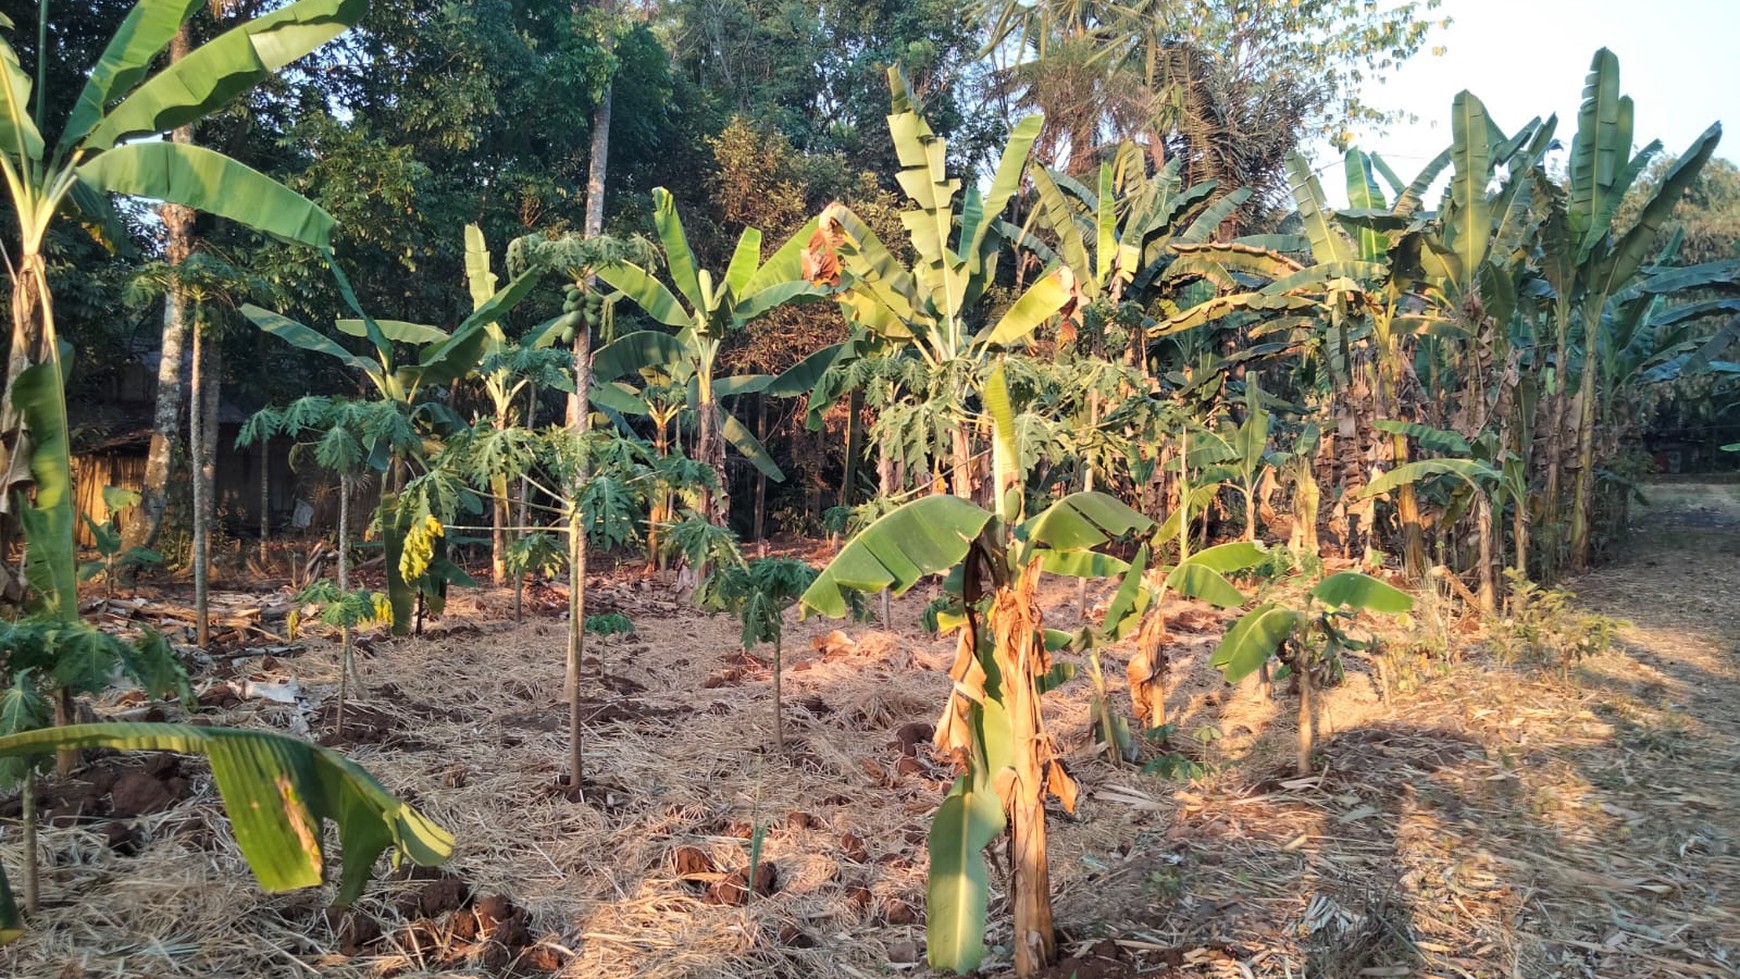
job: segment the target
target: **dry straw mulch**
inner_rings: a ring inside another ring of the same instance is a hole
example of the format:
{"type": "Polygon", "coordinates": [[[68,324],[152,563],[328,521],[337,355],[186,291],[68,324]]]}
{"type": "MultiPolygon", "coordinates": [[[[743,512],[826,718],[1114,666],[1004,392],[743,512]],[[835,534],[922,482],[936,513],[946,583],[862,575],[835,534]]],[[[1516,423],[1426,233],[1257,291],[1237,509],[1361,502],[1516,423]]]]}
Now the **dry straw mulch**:
{"type": "MultiPolygon", "coordinates": [[[[1400,636],[1382,678],[1361,662],[1325,698],[1323,770],[1304,780],[1290,774],[1293,698],[1225,687],[1205,664],[1222,624],[1207,610],[1182,606],[1173,631],[1177,747],[1210,770],[1186,783],[1107,763],[1092,747],[1088,682],[1081,677],[1047,699],[1048,721],[1085,792],[1075,815],[1053,813],[1052,873],[1066,949],[1116,957],[1099,975],[1328,976],[1734,976],[1740,957],[1740,682],[1731,596],[1740,593],[1740,497],[1728,486],[1666,490],[1627,554],[1577,585],[1587,606],[1633,621],[1617,650],[1581,663],[1571,683],[1521,666],[1497,666],[1452,619],[1453,661],[1418,661],[1400,636]]],[[[562,975],[593,977],[840,977],[922,973],[924,832],[951,776],[921,741],[942,705],[952,645],[916,628],[926,594],[896,602],[896,629],[844,626],[853,643],[822,642],[837,622],[791,622],[786,646],[787,752],[773,753],[768,649],[741,657],[734,623],[686,611],[658,586],[623,575],[600,581],[594,606],[627,611],[639,635],[589,641],[588,801],[573,803],[553,787],[565,751],[561,623],[545,617],[514,628],[499,592],[467,597],[423,639],[369,642],[360,657],[366,689],[346,738],[351,755],[458,835],[452,869],[474,896],[505,894],[530,914],[520,965],[563,963],[562,975]],[[773,892],[746,905],[723,903],[762,824],[773,892]]],[[[359,906],[385,933],[359,949],[318,893],[262,896],[241,866],[207,778],[195,774],[191,800],[134,820],[143,849],[123,857],[97,824],[43,832],[47,908],[26,938],[0,953],[0,972],[21,977],[494,975],[504,964],[436,926],[411,928],[432,885],[424,879],[377,882],[359,906]]],[[[300,656],[236,665],[251,680],[297,679],[320,700],[337,682],[333,647],[317,640],[300,656]]],[[[215,722],[285,727],[293,707],[250,702],[216,713],[215,722]]],[[[1065,627],[1079,620],[1072,587],[1055,588],[1047,615],[1065,627]]],[[[1124,649],[1111,650],[1104,669],[1122,711],[1124,649]]],[[[997,878],[991,942],[1007,940],[997,878]]],[[[3,853],[12,874],[20,857],[9,827],[3,853]]]]}

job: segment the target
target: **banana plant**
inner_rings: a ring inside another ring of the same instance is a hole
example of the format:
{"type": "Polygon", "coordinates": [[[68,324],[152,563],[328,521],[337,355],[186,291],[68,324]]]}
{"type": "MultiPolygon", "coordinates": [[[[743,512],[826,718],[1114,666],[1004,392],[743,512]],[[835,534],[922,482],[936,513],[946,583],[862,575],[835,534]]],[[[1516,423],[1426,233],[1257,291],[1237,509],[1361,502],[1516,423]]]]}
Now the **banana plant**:
{"type": "MultiPolygon", "coordinates": [[[[520,343],[511,342],[499,321],[484,324],[485,341],[477,373],[492,410],[491,422],[497,431],[506,431],[519,422],[531,428],[539,388],[572,392],[573,378],[564,370],[563,355],[545,345],[558,321],[552,320],[537,328],[520,343]],[[526,409],[523,418],[516,410],[524,393],[526,409]]],[[[497,586],[505,583],[508,570],[507,559],[511,546],[507,526],[510,518],[509,473],[501,471],[492,477],[489,484],[491,519],[491,574],[497,586]]],[[[496,293],[498,278],[491,269],[491,258],[480,226],[468,223],[464,229],[466,278],[474,310],[483,308],[496,293]]]]}
{"type": "Polygon", "coordinates": [[[1070,306],[1075,296],[1074,273],[1063,264],[1036,279],[994,322],[986,322],[986,300],[1010,226],[998,219],[1016,193],[1042,119],[1032,115],[1015,124],[987,191],[967,187],[946,172],[947,147],[917,110],[907,83],[897,66],[887,70],[891,94],[890,128],[901,169],[897,178],[909,205],[900,215],[915,262],[906,266],[858,215],[837,201],[824,209],[804,259],[808,279],[838,287],[835,296],[858,335],[857,346],[866,351],[879,348],[923,361],[922,389],[908,392],[915,404],[934,406],[935,429],[947,432],[954,494],[971,496],[970,458],[974,455],[970,404],[1002,349],[1018,346],[1041,324],[1070,306]]]}
{"type": "Polygon", "coordinates": [[[113,598],[116,580],[124,574],[129,576],[140,569],[160,565],[164,557],[157,551],[140,546],[126,547],[119,524],[121,512],[138,505],[141,496],[138,492],[105,485],[100,494],[109,517],[100,523],[85,515],[81,515],[97,549],[100,560],[81,564],[79,570],[80,581],[103,575],[107,597],[113,598]]]}
{"type": "MultiPolygon", "coordinates": [[[[1254,540],[1220,544],[1186,555],[1176,565],[1155,567],[1145,576],[1140,600],[1131,607],[1137,620],[1136,652],[1127,663],[1126,672],[1134,715],[1144,730],[1163,730],[1167,723],[1166,684],[1171,664],[1165,652],[1166,634],[1164,619],[1165,598],[1171,593],[1198,600],[1222,609],[1235,608],[1246,604],[1248,598],[1225,576],[1256,567],[1267,558],[1267,550],[1254,540]]],[[[1130,623],[1121,623],[1109,639],[1125,638],[1131,628],[1130,623]]]]}
{"type": "Polygon", "coordinates": [[[1374,478],[1360,494],[1367,498],[1397,491],[1399,487],[1420,485],[1442,476],[1456,476],[1474,504],[1478,547],[1479,603],[1483,612],[1496,611],[1498,594],[1495,558],[1494,504],[1507,494],[1515,506],[1527,507],[1527,492],[1520,467],[1505,467],[1502,460],[1492,459],[1494,448],[1489,439],[1477,447],[1455,433],[1416,423],[1382,420],[1377,423],[1378,429],[1403,437],[1416,438],[1424,449],[1452,454],[1448,457],[1417,460],[1400,465],[1374,478]]]}
{"type": "Polygon", "coordinates": [[[597,277],[626,296],[660,324],[676,329],[674,334],[650,330],[626,334],[598,351],[593,363],[594,382],[607,382],[646,370],[655,370],[691,391],[687,397],[697,415],[695,460],[712,467],[718,475],[718,489],[709,493],[704,511],[715,523],[724,520],[729,508],[724,471],[724,444],[728,442],[768,478],[781,482],[783,473],[746,425],[720,406],[720,398],[764,391],[773,379],[762,374],[723,378],[716,376],[718,356],[729,336],[784,303],[821,300],[826,291],[800,276],[802,251],[815,229],[814,221],[802,228],[762,263],[760,231],[748,227],[742,232],[726,272],[717,280],[708,270],[698,269],[671,194],[663,188],[653,189],[654,222],[664,248],[668,270],[676,295],[642,266],[629,262],[601,267],[597,277]]]}
{"type": "Polygon", "coordinates": [[[1113,541],[1152,530],[1152,521],[1109,495],[1093,492],[1069,494],[1029,519],[1025,514],[1025,474],[1020,471],[1014,413],[1005,372],[998,366],[986,381],[983,396],[993,432],[994,510],[955,495],[933,495],[904,504],[864,529],[826,566],[799,601],[805,611],[845,617],[848,591],[903,593],[928,575],[949,572],[961,611],[956,659],[949,673],[954,685],[937,727],[935,745],[965,767],[938,811],[931,827],[926,946],[932,968],[969,972],[982,962],[989,882],[983,849],[1008,829],[1016,974],[1033,976],[1056,955],[1045,845],[1044,798],[1054,794],[1072,811],[1077,789],[1056,755],[1042,719],[1041,698],[1054,676],[1036,586],[1043,570],[1070,567],[1086,574],[1095,565],[1112,573],[1122,564],[1104,551],[1113,541]]]}
{"type": "Polygon", "coordinates": [[[1542,256],[1543,271],[1555,293],[1554,315],[1558,355],[1551,405],[1553,419],[1548,464],[1548,506],[1556,508],[1560,469],[1567,468],[1557,441],[1571,405],[1566,374],[1569,365],[1568,348],[1574,323],[1582,328],[1583,363],[1579,379],[1576,476],[1572,499],[1570,561],[1573,570],[1585,567],[1589,558],[1598,380],[1602,370],[1604,345],[1614,342],[1602,330],[1609,302],[1637,277],[1678,201],[1711,157],[1722,133],[1718,122],[1701,133],[1655,186],[1634,224],[1622,232],[1612,225],[1619,203],[1662,146],[1654,140],[1632,155],[1634,107],[1630,98],[1620,93],[1619,62],[1605,47],[1595,53],[1585,83],[1568,165],[1566,193],[1549,197],[1542,256]]]}
{"type": "MultiPolygon", "coordinates": [[[[1217,183],[1211,180],[1181,188],[1182,158],[1175,158],[1156,174],[1148,174],[1147,156],[1127,140],[1119,145],[1113,160],[1101,164],[1092,187],[1062,172],[1043,167],[1030,168],[1035,204],[1027,223],[1041,222],[1051,233],[1051,242],[1043,241],[1024,228],[1007,235],[1050,267],[1065,265],[1071,270],[1080,306],[1098,308],[1103,316],[1120,306],[1128,290],[1143,291],[1173,258],[1172,244],[1190,245],[1210,240],[1224,220],[1250,198],[1250,190],[1242,188],[1216,198],[1217,183]]],[[[1129,355],[1136,368],[1146,370],[1145,343],[1140,331],[1132,331],[1129,355]]]]}
{"type": "MultiPolygon", "coordinates": [[[[333,750],[272,732],[150,723],[100,723],[0,733],[0,760],[10,764],[57,751],[97,748],[131,751],[171,751],[207,757],[239,849],[263,890],[280,892],[320,886],[326,879],[323,824],[335,823],[343,861],[335,901],[344,908],[361,895],[381,854],[390,850],[395,866],[404,858],[419,866],[436,866],[450,857],[455,838],[408,803],[396,797],[358,765],[333,750]]],[[[0,944],[18,939],[25,930],[4,874],[0,872],[0,944]]],[[[34,790],[26,786],[27,807],[34,790]]]]}
{"type": "MultiPolygon", "coordinates": [[[[151,75],[160,53],[200,5],[198,0],[142,0],[127,15],[89,72],[84,86],[59,128],[60,139],[51,147],[43,136],[51,93],[41,90],[47,62],[39,63],[34,86],[9,42],[0,37],[0,164],[20,233],[10,258],[13,271],[12,335],[0,408],[0,550],[13,540],[15,492],[31,481],[29,437],[13,396],[21,374],[34,364],[58,364],[59,346],[43,246],[51,226],[69,200],[93,220],[113,219],[109,193],[134,195],[187,206],[293,242],[327,249],[335,221],[327,212],[276,181],[216,151],[192,145],[146,138],[203,118],[360,21],[366,0],[300,0],[233,28],[151,75]]],[[[39,9],[38,38],[47,36],[49,4],[39,9]]],[[[0,569],[0,594],[15,592],[9,570],[0,569]]],[[[0,29],[12,30],[14,23],[0,16],[0,29]]]]}
{"type": "Polygon", "coordinates": [[[1341,625],[1364,611],[1393,615],[1410,612],[1414,600],[1406,593],[1367,575],[1349,571],[1327,576],[1307,591],[1298,605],[1275,601],[1265,602],[1248,612],[1226,631],[1211,658],[1211,665],[1222,671],[1229,684],[1239,682],[1281,653],[1299,688],[1297,775],[1310,775],[1316,723],[1313,673],[1322,665],[1339,671],[1341,651],[1359,651],[1367,645],[1352,638],[1341,625]]]}

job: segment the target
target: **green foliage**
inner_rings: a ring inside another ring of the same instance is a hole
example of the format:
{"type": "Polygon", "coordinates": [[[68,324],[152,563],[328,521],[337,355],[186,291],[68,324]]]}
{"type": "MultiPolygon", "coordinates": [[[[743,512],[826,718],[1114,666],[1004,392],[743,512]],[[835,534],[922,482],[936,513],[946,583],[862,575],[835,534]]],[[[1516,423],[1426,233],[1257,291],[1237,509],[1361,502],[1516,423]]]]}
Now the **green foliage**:
{"type": "Polygon", "coordinates": [[[121,512],[139,503],[139,493],[110,486],[103,489],[102,498],[110,516],[100,524],[86,515],[80,514],[92,536],[101,560],[80,565],[79,577],[82,582],[103,573],[111,592],[118,574],[131,574],[141,569],[162,564],[165,559],[158,551],[142,547],[124,547],[119,525],[121,512]]]}
{"type": "Polygon", "coordinates": [[[536,573],[548,578],[556,577],[567,564],[567,551],[555,534],[545,531],[535,531],[517,535],[509,545],[506,560],[510,572],[516,575],[536,573]]]}
{"type": "Polygon", "coordinates": [[[1510,594],[1508,614],[1492,621],[1490,634],[1493,646],[1502,660],[1523,661],[1541,668],[1555,669],[1568,678],[1571,669],[1585,658],[1602,654],[1610,649],[1619,630],[1628,627],[1630,623],[1601,615],[1579,612],[1574,605],[1575,594],[1564,587],[1545,588],[1529,580],[1515,569],[1505,569],[1510,594]]]}
{"type": "Polygon", "coordinates": [[[735,614],[742,624],[741,642],[746,650],[765,642],[778,643],[783,635],[783,613],[794,605],[816,579],[817,571],[802,559],[782,557],[752,559],[742,563],[724,561],[708,565],[710,576],[696,594],[703,608],[735,614]]]}
{"type": "Polygon", "coordinates": [[[315,606],[318,620],[329,626],[354,628],[379,622],[390,622],[393,615],[385,594],[358,588],[343,593],[331,579],[322,578],[308,585],[294,599],[300,607],[315,606]]]}
{"type": "Polygon", "coordinates": [[[583,622],[583,628],[586,633],[600,636],[621,635],[633,635],[636,630],[632,621],[622,612],[611,612],[602,614],[586,616],[583,622]]]}

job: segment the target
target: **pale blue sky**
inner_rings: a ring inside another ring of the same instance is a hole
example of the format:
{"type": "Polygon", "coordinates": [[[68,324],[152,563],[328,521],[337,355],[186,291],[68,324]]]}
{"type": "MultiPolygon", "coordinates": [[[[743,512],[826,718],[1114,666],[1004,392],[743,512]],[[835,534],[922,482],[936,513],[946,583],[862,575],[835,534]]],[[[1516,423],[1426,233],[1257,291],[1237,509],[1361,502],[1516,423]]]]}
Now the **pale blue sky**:
{"type": "MultiPolygon", "coordinates": [[[[1418,123],[1394,123],[1387,134],[1355,129],[1360,147],[1381,153],[1405,180],[1450,142],[1449,111],[1453,95],[1466,88],[1481,98],[1494,120],[1509,133],[1536,115],[1559,114],[1559,136],[1568,147],[1573,132],[1584,77],[1594,50],[1606,45],[1620,58],[1621,90],[1636,102],[1635,135],[1639,146],[1659,137],[1668,153],[1679,154],[1713,121],[1723,121],[1725,132],[1716,154],[1740,161],[1740,0],[1446,0],[1434,15],[1453,18],[1451,27],[1434,31],[1428,46],[1442,45],[1448,50],[1440,57],[1423,51],[1381,84],[1368,85],[1364,98],[1375,107],[1408,111],[1419,117],[1418,123]]],[[[1312,154],[1321,164],[1333,160],[1333,151],[1320,149],[1312,154]]]]}

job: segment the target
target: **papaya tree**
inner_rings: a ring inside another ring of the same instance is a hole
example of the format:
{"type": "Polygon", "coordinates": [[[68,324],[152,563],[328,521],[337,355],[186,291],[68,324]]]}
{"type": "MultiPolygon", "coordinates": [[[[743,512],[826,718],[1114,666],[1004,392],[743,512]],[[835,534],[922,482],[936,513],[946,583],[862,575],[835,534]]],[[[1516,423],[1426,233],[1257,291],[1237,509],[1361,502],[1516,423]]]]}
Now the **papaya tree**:
{"type": "MultiPolygon", "coordinates": [[[[300,0],[232,28],[154,74],[157,58],[200,5],[197,0],[143,0],[131,9],[89,72],[84,86],[59,128],[60,137],[52,147],[44,139],[49,93],[40,89],[46,66],[39,63],[35,86],[10,43],[0,37],[0,164],[19,232],[11,256],[13,286],[11,343],[0,404],[0,552],[10,549],[21,519],[14,509],[19,491],[31,482],[29,435],[12,392],[21,374],[34,364],[58,364],[59,345],[43,247],[50,227],[69,201],[94,220],[112,219],[109,193],[132,195],[183,205],[293,242],[327,249],[335,221],[324,210],[272,179],[214,150],[147,138],[207,116],[360,21],[366,0],[300,0]]],[[[0,568],[0,595],[17,595],[10,569],[0,568]]],[[[40,4],[38,37],[47,36],[49,4],[40,4]]],[[[0,17],[0,30],[16,26],[0,17]]]]}
{"type": "Polygon", "coordinates": [[[1223,636],[1210,660],[1231,684],[1240,681],[1280,654],[1300,690],[1296,769],[1299,776],[1310,775],[1316,723],[1315,672],[1324,667],[1340,671],[1340,652],[1364,649],[1366,644],[1351,637],[1341,625],[1364,611],[1395,615],[1411,611],[1414,601],[1407,593],[1362,573],[1349,571],[1327,576],[1307,591],[1298,605],[1275,601],[1263,602],[1235,622],[1223,636]]]}
{"type": "Polygon", "coordinates": [[[776,751],[784,752],[784,734],[782,684],[782,656],[784,612],[795,605],[816,578],[816,570],[800,558],[775,557],[724,562],[712,568],[696,597],[702,608],[727,612],[736,616],[742,625],[741,641],[746,654],[762,643],[772,644],[773,712],[776,751]]]}
{"type": "Polygon", "coordinates": [[[1044,799],[1055,794],[1072,811],[1077,788],[1058,758],[1044,723],[1040,700],[1055,678],[1035,588],[1047,567],[1085,568],[1112,542],[1151,529],[1152,522],[1113,497],[1098,492],[1069,494],[1030,518],[1025,513],[1024,474],[1019,470],[1013,409],[1004,372],[999,367],[988,377],[982,399],[992,419],[996,506],[991,510],[956,495],[933,495],[904,504],[865,528],[825,567],[799,601],[805,610],[838,617],[848,614],[847,591],[903,593],[928,575],[950,572],[961,614],[952,690],[937,727],[935,745],[965,768],[934,817],[929,842],[927,949],[932,968],[969,972],[981,963],[989,884],[983,849],[1008,829],[1016,974],[1033,976],[1054,958],[1056,950],[1046,852],[1044,799]]]}

